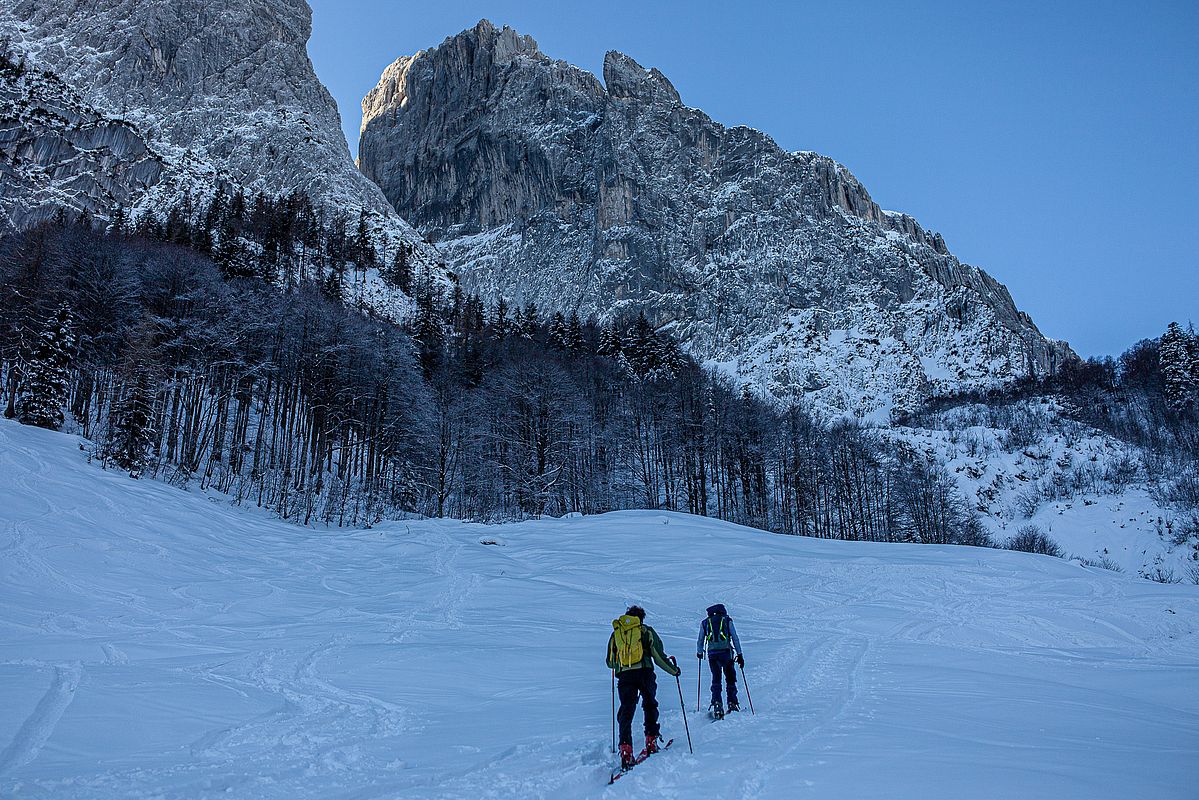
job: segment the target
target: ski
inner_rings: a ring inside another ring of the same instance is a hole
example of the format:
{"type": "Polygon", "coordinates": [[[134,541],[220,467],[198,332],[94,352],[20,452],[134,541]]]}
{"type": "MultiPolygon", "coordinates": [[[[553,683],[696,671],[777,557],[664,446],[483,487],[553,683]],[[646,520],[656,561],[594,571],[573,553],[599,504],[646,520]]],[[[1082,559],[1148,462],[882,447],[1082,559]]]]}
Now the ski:
{"type": "MultiPolygon", "coordinates": [[[[632,764],[628,767],[614,772],[610,779],[609,786],[633,768],[648,759],[652,754],[644,750],[636,756],[632,764]]],[[[655,752],[660,753],[668,749],[673,744],[674,738],[671,738],[655,752]]]]}

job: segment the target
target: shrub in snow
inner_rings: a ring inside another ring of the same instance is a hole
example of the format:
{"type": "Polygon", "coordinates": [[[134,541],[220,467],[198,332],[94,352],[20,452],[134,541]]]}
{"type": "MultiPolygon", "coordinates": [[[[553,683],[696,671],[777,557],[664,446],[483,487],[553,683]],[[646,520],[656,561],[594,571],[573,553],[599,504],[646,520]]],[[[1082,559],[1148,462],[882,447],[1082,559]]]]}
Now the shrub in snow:
{"type": "Polygon", "coordinates": [[[982,524],[977,516],[969,516],[963,522],[953,538],[953,544],[982,547],[995,547],[996,545],[991,535],[982,524]]]}
{"type": "Polygon", "coordinates": [[[1015,535],[1008,542],[1007,549],[1017,551],[1061,557],[1064,551],[1043,531],[1037,525],[1025,525],[1019,529],[1015,535]]]}
{"type": "Polygon", "coordinates": [[[1130,456],[1124,455],[1105,466],[1103,474],[1104,480],[1111,484],[1115,491],[1121,491],[1136,480],[1139,473],[1138,462],[1130,456]]]}
{"type": "Polygon", "coordinates": [[[1072,556],[1070,560],[1076,560],[1080,563],[1085,566],[1104,569],[1115,572],[1123,572],[1123,568],[1117,563],[1105,556],[1095,559],[1079,556],[1072,556]]]}
{"type": "Polygon", "coordinates": [[[1199,467],[1191,464],[1176,471],[1172,475],[1164,477],[1158,488],[1160,496],[1165,503],[1176,504],[1193,507],[1199,507],[1199,467]]]}
{"type": "Polygon", "coordinates": [[[1159,524],[1159,535],[1165,536],[1171,544],[1176,547],[1184,546],[1193,539],[1199,540],[1199,512],[1193,512],[1189,515],[1171,519],[1165,521],[1164,528],[1159,524]]]}
{"type": "Polygon", "coordinates": [[[1155,582],[1166,584],[1182,583],[1182,579],[1176,576],[1174,570],[1170,568],[1157,567],[1151,571],[1146,571],[1142,573],[1143,577],[1155,582]]]}
{"type": "Polygon", "coordinates": [[[1017,510],[1026,518],[1031,518],[1036,512],[1040,504],[1041,494],[1039,489],[1035,487],[1031,487],[1017,495],[1014,502],[1017,510]]]}

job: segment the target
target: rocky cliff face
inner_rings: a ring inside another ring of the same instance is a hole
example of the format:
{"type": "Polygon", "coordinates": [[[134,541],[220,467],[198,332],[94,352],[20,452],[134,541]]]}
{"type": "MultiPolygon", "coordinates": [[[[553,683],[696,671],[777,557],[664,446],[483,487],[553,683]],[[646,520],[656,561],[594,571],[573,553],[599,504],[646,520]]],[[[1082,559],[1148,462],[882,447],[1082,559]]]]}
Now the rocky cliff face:
{"type": "Polygon", "coordinates": [[[759,130],[718,125],[700,111],[685,106],[667,77],[617,52],[607,53],[602,82],[590,73],[542,54],[533,39],[484,22],[432,49],[394,62],[365,101],[359,165],[403,216],[436,241],[466,285],[488,296],[606,317],[642,309],[660,326],[671,330],[701,359],[719,365],[755,387],[780,396],[804,395],[825,410],[883,414],[894,406],[910,406],[931,393],[995,385],[1029,373],[1050,372],[1072,354],[1066,344],[1046,340],[998,281],[951,256],[940,236],[923,230],[911,217],[881,210],[846,168],[816,153],[787,153],[759,130]]]}
{"type": "Polygon", "coordinates": [[[80,99],[77,93],[52,74],[0,59],[0,229],[27,226],[53,217],[62,207],[86,211],[94,216],[107,214],[115,205],[128,206],[160,182],[164,164],[133,125],[108,119],[80,99]]]}
{"type": "MultiPolygon", "coordinates": [[[[159,153],[173,194],[188,191],[201,198],[221,183],[275,196],[303,190],[320,208],[356,216],[361,208],[368,212],[380,242],[421,241],[387,203],[378,188],[356,169],[342,134],[336,104],[314,73],[305,48],[311,29],[311,10],[301,0],[57,0],[0,0],[0,25],[15,56],[61,79],[96,113],[115,126],[132,129],[159,153]]],[[[141,208],[160,205],[166,198],[142,191],[144,180],[129,187],[141,208]]],[[[418,258],[436,260],[435,252],[421,244],[418,258]]],[[[119,183],[98,164],[96,174],[119,183]]]]}

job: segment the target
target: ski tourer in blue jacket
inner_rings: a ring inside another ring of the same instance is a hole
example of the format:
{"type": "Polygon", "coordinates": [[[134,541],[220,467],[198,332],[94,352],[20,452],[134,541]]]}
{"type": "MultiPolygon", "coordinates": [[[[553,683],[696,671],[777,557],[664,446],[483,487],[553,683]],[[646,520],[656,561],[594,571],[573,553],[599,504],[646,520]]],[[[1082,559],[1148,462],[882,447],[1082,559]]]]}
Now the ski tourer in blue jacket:
{"type": "Polygon", "coordinates": [[[735,664],[744,665],[743,652],[736,629],[723,604],[716,604],[707,608],[707,615],[700,625],[697,647],[697,658],[703,659],[706,652],[712,676],[711,693],[711,707],[716,716],[723,716],[725,709],[722,703],[722,679],[727,689],[728,711],[739,711],[737,693],[735,664]]]}

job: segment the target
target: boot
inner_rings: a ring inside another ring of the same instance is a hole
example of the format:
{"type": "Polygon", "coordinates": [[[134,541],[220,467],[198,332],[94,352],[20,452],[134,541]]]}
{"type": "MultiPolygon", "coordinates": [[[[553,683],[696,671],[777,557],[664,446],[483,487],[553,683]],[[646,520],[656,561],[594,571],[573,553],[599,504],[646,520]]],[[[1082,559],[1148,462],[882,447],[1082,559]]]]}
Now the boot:
{"type": "Polygon", "coordinates": [[[730,713],[735,712],[739,712],[739,703],[735,700],[730,700],[728,706],[726,710],[730,713]]]}
{"type": "Polygon", "coordinates": [[[724,710],[720,700],[714,700],[710,706],[713,719],[719,720],[724,718],[724,710]]]}
{"type": "Polygon", "coordinates": [[[658,744],[659,736],[652,736],[647,735],[644,752],[649,755],[659,752],[659,748],[658,744]]]}
{"type": "Polygon", "coordinates": [[[634,764],[634,757],[632,743],[621,743],[619,746],[619,751],[622,769],[630,769],[634,764]]]}

